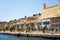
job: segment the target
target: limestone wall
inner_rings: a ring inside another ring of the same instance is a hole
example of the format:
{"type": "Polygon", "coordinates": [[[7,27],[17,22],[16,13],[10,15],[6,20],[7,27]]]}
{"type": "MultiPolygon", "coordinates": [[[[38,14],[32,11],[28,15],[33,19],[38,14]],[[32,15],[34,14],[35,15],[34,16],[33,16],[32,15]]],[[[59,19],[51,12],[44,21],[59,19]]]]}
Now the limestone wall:
{"type": "Polygon", "coordinates": [[[45,9],[43,9],[42,13],[41,18],[48,18],[60,16],[60,3],[59,5],[55,5],[55,6],[48,7],[45,9]]]}

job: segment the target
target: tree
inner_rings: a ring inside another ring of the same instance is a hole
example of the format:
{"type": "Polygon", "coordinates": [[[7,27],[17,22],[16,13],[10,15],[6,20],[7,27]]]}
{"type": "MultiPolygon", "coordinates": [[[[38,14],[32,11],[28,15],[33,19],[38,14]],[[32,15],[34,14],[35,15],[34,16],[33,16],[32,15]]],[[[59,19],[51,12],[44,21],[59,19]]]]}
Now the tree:
{"type": "Polygon", "coordinates": [[[38,14],[41,15],[41,13],[38,14]]]}
{"type": "Polygon", "coordinates": [[[32,29],[32,27],[31,26],[27,26],[27,31],[31,31],[32,29]]]}
{"type": "Polygon", "coordinates": [[[13,26],[10,28],[10,32],[11,31],[15,30],[15,26],[13,26]]]}
{"type": "Polygon", "coordinates": [[[24,23],[25,29],[27,31],[29,31],[33,29],[31,28],[33,27],[29,26],[29,24],[24,23]]]}
{"type": "Polygon", "coordinates": [[[0,28],[0,32],[1,31],[4,29],[0,28]]]}
{"type": "Polygon", "coordinates": [[[18,25],[17,27],[17,31],[21,31],[21,27],[20,29],[18,25]]]}
{"type": "Polygon", "coordinates": [[[44,26],[42,29],[42,31],[44,34],[47,29],[47,26],[44,26]]]}
{"type": "Polygon", "coordinates": [[[9,27],[7,26],[6,25],[5,30],[9,30],[9,27]]]}
{"type": "Polygon", "coordinates": [[[26,15],[25,18],[27,17],[26,15]]]}

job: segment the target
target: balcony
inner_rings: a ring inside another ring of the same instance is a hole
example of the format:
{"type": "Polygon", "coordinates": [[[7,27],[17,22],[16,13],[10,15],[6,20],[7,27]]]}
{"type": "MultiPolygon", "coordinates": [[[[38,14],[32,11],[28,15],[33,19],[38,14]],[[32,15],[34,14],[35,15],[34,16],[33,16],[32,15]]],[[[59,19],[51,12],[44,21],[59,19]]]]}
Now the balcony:
{"type": "Polygon", "coordinates": [[[49,18],[45,18],[41,20],[44,22],[49,21],[51,20],[49,18]]]}
{"type": "Polygon", "coordinates": [[[60,22],[52,22],[52,24],[60,24],[60,22]]]}

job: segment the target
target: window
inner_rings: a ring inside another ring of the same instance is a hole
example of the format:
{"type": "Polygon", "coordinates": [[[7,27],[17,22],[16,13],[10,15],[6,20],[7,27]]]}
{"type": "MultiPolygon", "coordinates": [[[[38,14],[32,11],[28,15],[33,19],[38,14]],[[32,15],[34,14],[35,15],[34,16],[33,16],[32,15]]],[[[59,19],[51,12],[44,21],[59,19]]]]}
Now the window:
{"type": "Polygon", "coordinates": [[[26,24],[26,26],[29,26],[29,24],[26,24]]]}
{"type": "Polygon", "coordinates": [[[41,25],[41,23],[39,22],[37,22],[36,25],[41,25]]]}
{"type": "Polygon", "coordinates": [[[21,24],[22,28],[24,25],[25,24],[21,24]]]}
{"type": "Polygon", "coordinates": [[[37,22],[36,24],[38,28],[39,27],[41,26],[41,22],[37,22]]]}
{"type": "Polygon", "coordinates": [[[50,29],[49,30],[50,32],[50,29]]]}
{"type": "Polygon", "coordinates": [[[25,22],[25,20],[21,20],[21,22],[25,22]]]}
{"type": "Polygon", "coordinates": [[[53,23],[56,21],[52,20],[53,23]]]}
{"type": "Polygon", "coordinates": [[[59,30],[60,32],[60,28],[59,26],[59,30]]]}
{"type": "Polygon", "coordinates": [[[51,26],[54,27],[54,24],[51,26]]]}
{"type": "Polygon", "coordinates": [[[59,24],[55,24],[57,28],[58,26],[59,28],[59,24]]]}
{"type": "Polygon", "coordinates": [[[51,30],[54,31],[54,29],[51,30]]]}
{"type": "Polygon", "coordinates": [[[56,21],[59,23],[60,23],[60,20],[56,21]]]}
{"type": "Polygon", "coordinates": [[[56,29],[56,32],[58,32],[58,29],[56,29]]]}
{"type": "Polygon", "coordinates": [[[50,22],[43,22],[44,25],[46,25],[50,24],[50,22]]]}
{"type": "Polygon", "coordinates": [[[60,23],[59,26],[60,28],[60,23]]]}
{"type": "Polygon", "coordinates": [[[17,24],[18,28],[20,25],[21,24],[17,24]]]}

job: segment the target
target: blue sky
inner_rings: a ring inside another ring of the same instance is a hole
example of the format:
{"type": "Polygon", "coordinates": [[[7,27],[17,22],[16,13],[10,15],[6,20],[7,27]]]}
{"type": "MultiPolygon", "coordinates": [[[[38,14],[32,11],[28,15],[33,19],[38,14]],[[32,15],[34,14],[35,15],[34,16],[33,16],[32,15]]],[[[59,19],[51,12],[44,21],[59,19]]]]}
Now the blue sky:
{"type": "Polygon", "coordinates": [[[41,13],[43,8],[43,3],[46,3],[47,5],[48,6],[56,4],[59,4],[60,2],[60,0],[0,0],[0,21],[7,21],[15,19],[23,18],[25,16],[30,16],[37,13],[41,13]]]}

